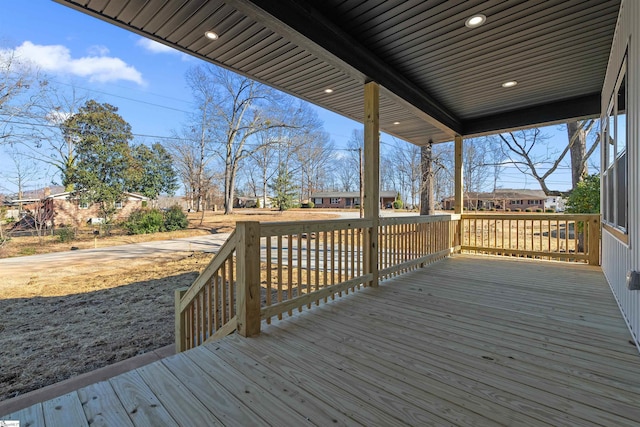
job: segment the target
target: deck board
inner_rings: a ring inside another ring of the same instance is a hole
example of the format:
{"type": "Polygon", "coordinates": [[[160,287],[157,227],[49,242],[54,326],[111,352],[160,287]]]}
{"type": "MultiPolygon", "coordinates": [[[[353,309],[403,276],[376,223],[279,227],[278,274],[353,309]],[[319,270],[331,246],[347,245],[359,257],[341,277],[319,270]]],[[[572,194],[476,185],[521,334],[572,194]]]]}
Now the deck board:
{"type": "Polygon", "coordinates": [[[103,381],[80,389],[78,391],[78,396],[83,407],[87,420],[92,427],[101,427],[118,426],[127,427],[134,426],[122,403],[118,398],[109,381],[103,381]]]}
{"type": "Polygon", "coordinates": [[[464,255],[449,258],[418,270],[383,281],[378,289],[367,288],[268,325],[264,323],[262,335],[248,339],[234,335],[138,369],[2,418],[19,419],[32,425],[55,426],[68,419],[94,425],[346,425],[553,425],[564,426],[585,425],[637,426],[640,414],[637,397],[640,393],[640,359],[601,271],[593,266],[464,255]]]}

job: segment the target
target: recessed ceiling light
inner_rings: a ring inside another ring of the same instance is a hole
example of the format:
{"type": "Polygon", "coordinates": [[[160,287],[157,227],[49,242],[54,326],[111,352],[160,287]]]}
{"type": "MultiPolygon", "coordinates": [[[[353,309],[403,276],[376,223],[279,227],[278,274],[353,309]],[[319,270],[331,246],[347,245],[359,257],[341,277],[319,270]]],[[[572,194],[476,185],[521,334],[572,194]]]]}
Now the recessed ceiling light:
{"type": "Polygon", "coordinates": [[[513,87],[517,85],[517,82],[515,81],[509,81],[502,83],[502,87],[507,88],[513,87]]]}
{"type": "Polygon", "coordinates": [[[477,14],[465,20],[465,26],[469,28],[475,28],[480,26],[485,23],[486,19],[486,16],[482,14],[477,14]]]}
{"type": "Polygon", "coordinates": [[[399,125],[401,123],[397,121],[392,123],[395,125],[399,125]]]}
{"type": "Polygon", "coordinates": [[[219,38],[218,34],[212,31],[207,31],[206,33],[205,31],[205,35],[208,39],[212,40],[216,40],[219,38]]]}
{"type": "Polygon", "coordinates": [[[328,93],[333,93],[333,89],[328,88],[324,90],[324,92],[330,94],[328,93]]]}

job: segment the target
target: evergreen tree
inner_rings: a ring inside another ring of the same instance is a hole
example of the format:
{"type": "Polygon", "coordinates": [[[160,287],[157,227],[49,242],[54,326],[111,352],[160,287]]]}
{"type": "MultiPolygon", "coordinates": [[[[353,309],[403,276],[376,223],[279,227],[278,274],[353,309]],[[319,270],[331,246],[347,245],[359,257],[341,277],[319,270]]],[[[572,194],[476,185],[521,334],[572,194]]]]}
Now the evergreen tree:
{"type": "Polygon", "coordinates": [[[143,144],[132,147],[132,152],[133,160],[131,175],[130,191],[137,192],[151,199],[157,199],[161,193],[173,194],[178,189],[177,178],[177,174],[173,166],[173,161],[171,156],[167,150],[158,142],[149,147],[143,144]]]}
{"type": "Polygon", "coordinates": [[[130,189],[131,167],[133,163],[129,143],[132,138],[131,126],[117,112],[118,108],[108,104],[101,104],[91,99],[77,113],[65,120],[62,127],[64,137],[74,141],[76,156],[75,166],[72,172],[71,181],[73,181],[76,194],[85,201],[99,204],[102,216],[108,220],[115,211],[115,204],[123,200],[124,192],[130,189]]]}
{"type": "Polygon", "coordinates": [[[293,203],[296,195],[295,188],[290,175],[284,164],[280,164],[277,175],[273,181],[273,183],[269,186],[274,193],[274,197],[273,201],[280,211],[283,211],[293,207],[293,203]]]}

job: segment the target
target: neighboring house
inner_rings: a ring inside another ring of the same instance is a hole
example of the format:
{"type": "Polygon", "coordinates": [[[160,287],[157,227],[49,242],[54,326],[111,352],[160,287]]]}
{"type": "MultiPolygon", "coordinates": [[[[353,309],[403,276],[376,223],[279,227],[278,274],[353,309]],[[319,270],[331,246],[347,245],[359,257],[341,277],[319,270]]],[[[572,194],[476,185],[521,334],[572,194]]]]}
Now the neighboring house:
{"type": "MultiPolygon", "coordinates": [[[[527,209],[533,210],[540,209],[545,210],[547,197],[543,191],[537,190],[498,189],[493,192],[471,192],[465,193],[463,197],[464,203],[464,207],[468,210],[490,209],[503,210],[519,210],[524,211],[527,209]]],[[[455,197],[450,197],[443,200],[443,209],[448,210],[453,209],[455,204],[455,197]]]]}
{"type": "Polygon", "coordinates": [[[557,212],[564,212],[565,206],[565,200],[563,197],[557,196],[551,196],[546,199],[545,204],[546,208],[553,209],[557,212]]]}
{"type": "Polygon", "coordinates": [[[258,205],[263,208],[271,208],[273,204],[271,196],[266,196],[266,205],[264,196],[260,195],[258,196],[242,196],[234,198],[234,208],[256,208],[258,205]]]}
{"type": "MultiPolygon", "coordinates": [[[[100,208],[98,203],[91,204],[84,202],[73,192],[64,192],[47,196],[43,200],[44,211],[54,227],[69,226],[81,226],[91,222],[102,222],[100,208]]],[[[124,201],[116,204],[116,211],[110,220],[122,220],[128,218],[131,213],[135,210],[145,206],[149,199],[139,194],[131,193],[125,193],[125,197],[124,201]]]]}
{"type": "Polygon", "coordinates": [[[186,196],[159,196],[157,200],[154,205],[156,207],[160,209],[166,209],[176,205],[181,207],[185,211],[189,210],[189,206],[186,196]]]}
{"type": "MultiPolygon", "coordinates": [[[[360,207],[360,192],[343,192],[333,191],[331,192],[320,192],[312,194],[309,200],[314,203],[314,208],[345,208],[360,207]]],[[[387,207],[395,201],[397,192],[393,191],[380,191],[380,197],[381,207],[387,207]]]]}

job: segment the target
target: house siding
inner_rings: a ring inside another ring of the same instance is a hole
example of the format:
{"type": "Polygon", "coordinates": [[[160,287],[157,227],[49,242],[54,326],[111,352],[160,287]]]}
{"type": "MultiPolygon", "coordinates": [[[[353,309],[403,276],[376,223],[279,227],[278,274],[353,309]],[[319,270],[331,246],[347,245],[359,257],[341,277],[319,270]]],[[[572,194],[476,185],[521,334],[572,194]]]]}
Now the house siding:
{"type": "MultiPolygon", "coordinates": [[[[86,225],[90,218],[97,218],[102,216],[100,212],[99,205],[95,204],[91,205],[86,209],[81,209],[78,205],[77,200],[64,198],[47,199],[47,210],[51,209],[53,220],[53,227],[60,227],[67,226],[80,227],[86,225]]],[[[113,221],[120,221],[128,218],[133,211],[142,207],[142,200],[138,199],[130,198],[124,201],[121,209],[117,209],[112,218],[113,221]]]]}
{"type": "Polygon", "coordinates": [[[602,233],[602,268],[639,349],[640,349],[640,291],[628,291],[626,284],[626,273],[630,270],[640,270],[640,253],[637,249],[640,242],[640,197],[639,152],[638,144],[640,130],[640,1],[622,1],[602,93],[602,120],[605,120],[608,106],[626,51],[627,55],[627,88],[628,92],[627,107],[627,149],[628,173],[627,177],[628,205],[628,242],[623,242],[605,228],[602,233]]]}

